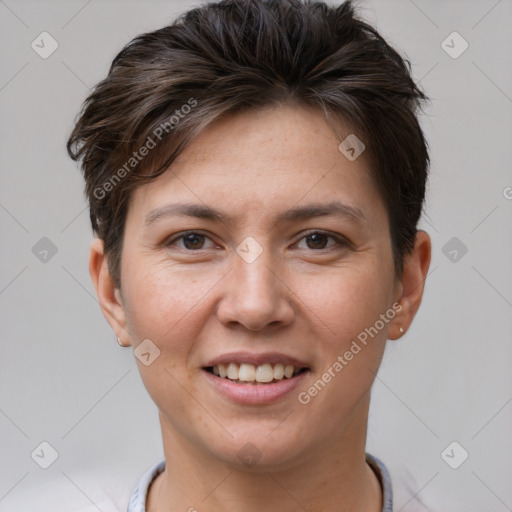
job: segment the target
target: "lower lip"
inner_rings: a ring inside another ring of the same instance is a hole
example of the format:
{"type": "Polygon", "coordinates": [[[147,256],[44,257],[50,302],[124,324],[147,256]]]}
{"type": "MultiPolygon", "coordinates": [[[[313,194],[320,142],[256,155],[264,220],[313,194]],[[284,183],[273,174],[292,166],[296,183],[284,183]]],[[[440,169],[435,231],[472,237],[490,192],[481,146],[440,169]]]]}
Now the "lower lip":
{"type": "Polygon", "coordinates": [[[278,382],[266,384],[245,384],[237,383],[225,378],[218,377],[206,370],[202,371],[211,384],[224,396],[239,404],[265,404],[275,402],[289,394],[299,386],[309,371],[304,371],[297,375],[289,379],[285,378],[278,382]]]}

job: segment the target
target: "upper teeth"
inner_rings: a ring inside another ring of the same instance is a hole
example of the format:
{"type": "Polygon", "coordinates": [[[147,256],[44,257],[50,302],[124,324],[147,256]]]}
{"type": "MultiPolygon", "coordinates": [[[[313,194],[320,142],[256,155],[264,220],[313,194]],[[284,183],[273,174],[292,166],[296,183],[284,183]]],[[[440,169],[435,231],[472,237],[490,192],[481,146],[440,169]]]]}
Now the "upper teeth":
{"type": "Polygon", "coordinates": [[[236,363],[230,363],[228,364],[221,364],[213,366],[212,369],[214,374],[223,378],[227,378],[231,380],[247,382],[251,382],[268,383],[274,380],[280,380],[284,378],[291,378],[297,371],[293,365],[273,364],[264,364],[257,366],[245,363],[240,364],[236,363]]]}

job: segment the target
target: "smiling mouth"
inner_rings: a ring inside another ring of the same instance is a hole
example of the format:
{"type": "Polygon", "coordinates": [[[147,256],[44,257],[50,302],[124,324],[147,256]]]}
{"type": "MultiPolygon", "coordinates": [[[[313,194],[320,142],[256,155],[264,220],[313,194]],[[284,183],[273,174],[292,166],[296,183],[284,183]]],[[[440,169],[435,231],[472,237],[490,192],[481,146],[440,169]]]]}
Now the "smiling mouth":
{"type": "Polygon", "coordinates": [[[228,364],[219,364],[214,366],[204,367],[205,370],[220,378],[230,381],[234,383],[250,385],[261,384],[271,384],[292,378],[309,370],[306,366],[301,368],[290,365],[280,364],[282,363],[256,365],[245,363],[230,363],[228,364]]]}

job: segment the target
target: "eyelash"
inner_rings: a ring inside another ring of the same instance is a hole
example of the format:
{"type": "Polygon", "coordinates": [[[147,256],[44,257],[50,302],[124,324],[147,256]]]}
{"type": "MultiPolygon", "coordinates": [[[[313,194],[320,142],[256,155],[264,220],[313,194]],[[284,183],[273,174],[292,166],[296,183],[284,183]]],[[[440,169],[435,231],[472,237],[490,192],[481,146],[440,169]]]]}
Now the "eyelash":
{"type": "MultiPolygon", "coordinates": [[[[300,241],[312,235],[317,234],[325,236],[334,240],[339,246],[344,247],[351,247],[351,243],[343,237],[335,236],[328,232],[320,230],[312,230],[306,233],[298,240],[300,241]]],[[[177,241],[181,240],[191,235],[198,235],[203,236],[206,238],[210,238],[206,234],[199,231],[195,231],[191,230],[182,233],[170,239],[164,243],[165,247],[170,247],[177,241]]],[[[178,248],[181,250],[191,253],[201,251],[206,249],[194,249],[178,248]]],[[[326,251],[332,249],[332,245],[331,247],[316,249],[309,249],[314,252],[326,251]]]]}

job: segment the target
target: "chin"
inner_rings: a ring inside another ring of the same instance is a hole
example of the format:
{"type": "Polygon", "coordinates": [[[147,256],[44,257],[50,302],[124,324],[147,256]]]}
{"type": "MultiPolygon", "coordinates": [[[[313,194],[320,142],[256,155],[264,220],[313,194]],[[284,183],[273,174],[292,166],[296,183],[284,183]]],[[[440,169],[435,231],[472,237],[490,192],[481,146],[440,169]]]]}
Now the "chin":
{"type": "Polygon", "coordinates": [[[285,430],[277,431],[276,427],[279,423],[273,420],[271,428],[259,428],[253,425],[245,429],[239,429],[239,433],[231,437],[226,434],[221,441],[218,437],[213,444],[209,444],[206,448],[214,458],[231,467],[257,473],[262,472],[285,470],[299,463],[300,459],[305,457],[304,440],[299,439],[296,433],[285,430]]]}

